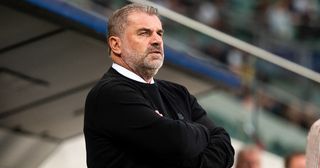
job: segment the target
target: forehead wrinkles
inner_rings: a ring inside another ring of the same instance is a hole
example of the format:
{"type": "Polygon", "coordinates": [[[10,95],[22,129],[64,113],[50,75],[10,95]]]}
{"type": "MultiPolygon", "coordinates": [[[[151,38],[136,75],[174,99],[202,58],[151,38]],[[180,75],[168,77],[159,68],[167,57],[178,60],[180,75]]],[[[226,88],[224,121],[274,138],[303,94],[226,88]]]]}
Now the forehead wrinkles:
{"type": "Polygon", "coordinates": [[[157,15],[152,14],[138,11],[139,12],[134,12],[134,14],[128,16],[126,22],[125,28],[130,25],[134,25],[138,27],[143,27],[145,28],[152,29],[154,28],[162,30],[162,24],[160,20],[157,15]],[[149,21],[152,20],[151,22],[149,21]]]}
{"type": "Polygon", "coordinates": [[[151,16],[148,14],[143,12],[135,11],[133,13],[132,11],[129,15],[128,14],[125,22],[128,26],[129,25],[133,23],[139,23],[139,20],[140,22],[142,16],[144,15],[148,15],[151,16]]]}

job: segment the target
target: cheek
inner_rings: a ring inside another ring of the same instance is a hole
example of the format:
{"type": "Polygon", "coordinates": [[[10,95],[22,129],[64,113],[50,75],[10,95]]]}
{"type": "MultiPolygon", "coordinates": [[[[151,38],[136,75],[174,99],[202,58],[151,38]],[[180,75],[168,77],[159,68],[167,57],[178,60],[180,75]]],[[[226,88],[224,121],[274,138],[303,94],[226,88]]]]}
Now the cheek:
{"type": "Polygon", "coordinates": [[[123,41],[124,45],[123,46],[123,50],[125,50],[132,53],[141,54],[145,54],[147,50],[148,44],[148,39],[135,37],[129,37],[123,41]]]}
{"type": "Polygon", "coordinates": [[[141,52],[145,52],[146,48],[145,46],[147,45],[142,42],[133,41],[131,42],[130,42],[129,46],[127,47],[129,47],[131,51],[141,53],[141,52]]]}
{"type": "Polygon", "coordinates": [[[147,43],[144,41],[140,42],[136,42],[135,45],[136,49],[140,51],[141,52],[145,51],[147,48],[147,43]]]}

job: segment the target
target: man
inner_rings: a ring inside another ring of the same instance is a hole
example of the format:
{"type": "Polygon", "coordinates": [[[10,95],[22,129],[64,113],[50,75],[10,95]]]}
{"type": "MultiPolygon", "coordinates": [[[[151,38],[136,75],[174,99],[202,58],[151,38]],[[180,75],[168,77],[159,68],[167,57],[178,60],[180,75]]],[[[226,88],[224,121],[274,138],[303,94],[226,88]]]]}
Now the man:
{"type": "Polygon", "coordinates": [[[306,168],[306,158],[304,153],[302,152],[295,152],[289,155],[285,158],[285,168],[306,168]]]}
{"type": "Polygon", "coordinates": [[[163,29],[155,8],[136,4],[130,4],[116,11],[109,19],[107,40],[111,57],[114,63],[110,69],[90,92],[87,97],[85,111],[84,130],[87,153],[87,164],[89,168],[105,168],[109,167],[124,168],[199,168],[205,168],[210,167],[219,168],[232,167],[234,151],[231,145],[229,136],[223,128],[217,127],[210,121],[205,112],[200,106],[194,96],[190,95],[186,88],[177,84],[153,78],[162,65],[164,60],[163,43],[163,29]]]}
{"type": "Polygon", "coordinates": [[[235,168],[260,168],[261,166],[261,149],[256,146],[247,146],[240,150],[237,156],[237,160],[235,168]]]}

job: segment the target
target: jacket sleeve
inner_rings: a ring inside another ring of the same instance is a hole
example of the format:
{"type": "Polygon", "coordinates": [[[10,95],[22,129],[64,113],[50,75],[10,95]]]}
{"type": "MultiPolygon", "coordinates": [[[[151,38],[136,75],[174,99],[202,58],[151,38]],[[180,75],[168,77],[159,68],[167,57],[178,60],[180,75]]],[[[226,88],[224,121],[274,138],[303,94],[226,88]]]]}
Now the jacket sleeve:
{"type": "Polygon", "coordinates": [[[219,127],[216,126],[209,118],[206,114],[206,113],[198,103],[196,99],[196,98],[191,95],[190,96],[190,100],[192,108],[193,115],[198,117],[197,118],[194,122],[198,123],[204,126],[209,129],[210,135],[210,139],[209,144],[204,150],[198,157],[199,160],[197,161],[198,165],[197,167],[202,168],[208,168],[215,167],[224,168],[228,168],[232,167],[234,160],[234,150],[231,144],[231,141],[229,135],[223,128],[219,127]],[[199,119],[199,114],[202,115],[199,119]]]}
{"type": "Polygon", "coordinates": [[[193,158],[197,156],[208,146],[210,134],[209,130],[201,124],[197,123],[191,123],[184,121],[174,120],[158,115],[143,96],[135,89],[128,85],[128,86],[119,84],[119,85],[106,86],[102,87],[96,99],[97,107],[97,111],[93,115],[97,126],[107,132],[111,132],[115,139],[121,140],[122,147],[123,149],[132,148],[146,154],[154,155],[160,158],[181,159],[193,158]]]}
{"type": "Polygon", "coordinates": [[[205,150],[199,155],[200,159],[200,165],[202,165],[198,167],[204,168],[219,167],[224,168],[228,168],[232,167],[234,160],[234,150],[231,144],[231,142],[230,138],[228,134],[223,128],[219,127],[210,127],[214,124],[212,122],[205,114],[204,116],[200,118],[197,122],[204,125],[205,126],[207,126],[210,131],[210,140],[209,144],[205,150]]]}

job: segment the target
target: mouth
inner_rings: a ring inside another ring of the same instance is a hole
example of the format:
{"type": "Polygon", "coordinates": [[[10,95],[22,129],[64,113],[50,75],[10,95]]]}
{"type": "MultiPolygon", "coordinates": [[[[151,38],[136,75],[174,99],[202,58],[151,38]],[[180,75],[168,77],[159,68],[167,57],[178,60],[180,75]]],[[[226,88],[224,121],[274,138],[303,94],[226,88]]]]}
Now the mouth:
{"type": "Polygon", "coordinates": [[[152,50],[154,51],[150,51],[149,53],[162,54],[162,52],[158,50],[152,50]]]}

